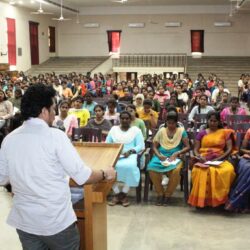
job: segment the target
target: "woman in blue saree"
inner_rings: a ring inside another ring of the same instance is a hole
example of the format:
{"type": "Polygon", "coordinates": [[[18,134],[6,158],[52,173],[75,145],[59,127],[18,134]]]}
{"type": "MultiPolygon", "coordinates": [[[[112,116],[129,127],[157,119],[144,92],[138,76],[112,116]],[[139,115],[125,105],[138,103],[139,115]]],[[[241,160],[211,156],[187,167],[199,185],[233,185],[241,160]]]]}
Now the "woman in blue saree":
{"type": "Polygon", "coordinates": [[[250,211],[250,148],[248,147],[250,139],[250,130],[249,128],[245,136],[240,150],[243,155],[240,161],[239,162],[237,169],[237,178],[235,183],[230,193],[229,200],[226,205],[225,208],[226,210],[245,213],[250,211]]]}

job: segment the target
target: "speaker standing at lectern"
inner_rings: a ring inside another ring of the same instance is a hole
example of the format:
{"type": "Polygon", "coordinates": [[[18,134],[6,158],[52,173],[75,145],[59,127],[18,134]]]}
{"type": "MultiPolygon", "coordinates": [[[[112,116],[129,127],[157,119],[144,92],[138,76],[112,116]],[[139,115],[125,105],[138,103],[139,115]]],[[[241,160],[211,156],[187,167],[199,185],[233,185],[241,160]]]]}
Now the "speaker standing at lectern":
{"type": "Polygon", "coordinates": [[[72,206],[70,190],[67,176],[70,176],[77,184],[81,185],[85,183],[94,183],[106,179],[114,179],[116,174],[114,170],[110,167],[100,171],[92,171],[80,158],[77,152],[67,137],[65,133],[57,129],[51,127],[55,115],[54,106],[54,98],[56,94],[55,90],[51,87],[40,84],[35,84],[28,89],[24,95],[21,104],[21,113],[25,121],[22,126],[12,132],[4,139],[0,153],[0,185],[4,185],[9,182],[12,186],[13,198],[13,205],[7,220],[8,224],[16,228],[24,250],[38,250],[42,249],[59,250],[79,250],[79,235],[77,227],[75,223],[77,220],[72,206]]]}

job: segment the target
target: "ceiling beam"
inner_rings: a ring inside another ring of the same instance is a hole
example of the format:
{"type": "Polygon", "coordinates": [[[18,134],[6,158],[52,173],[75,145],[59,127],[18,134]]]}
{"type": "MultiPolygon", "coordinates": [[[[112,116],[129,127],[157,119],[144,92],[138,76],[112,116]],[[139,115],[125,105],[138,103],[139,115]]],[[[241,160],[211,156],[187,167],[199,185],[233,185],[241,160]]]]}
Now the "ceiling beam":
{"type": "MultiPolygon", "coordinates": [[[[64,5],[62,5],[62,8],[69,11],[76,13],[79,13],[79,10],[75,9],[72,8],[64,5]]],[[[60,8],[61,8],[61,4],[50,0],[44,0],[44,1],[60,8]]]]}

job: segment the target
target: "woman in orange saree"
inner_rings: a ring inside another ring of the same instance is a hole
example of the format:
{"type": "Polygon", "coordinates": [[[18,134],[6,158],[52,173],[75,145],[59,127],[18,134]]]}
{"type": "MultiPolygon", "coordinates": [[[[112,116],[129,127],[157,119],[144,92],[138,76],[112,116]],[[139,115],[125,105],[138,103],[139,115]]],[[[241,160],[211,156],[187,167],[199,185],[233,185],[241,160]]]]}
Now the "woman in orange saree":
{"type": "Polygon", "coordinates": [[[227,203],[230,188],[236,176],[233,165],[225,159],[229,156],[233,149],[234,135],[234,131],[229,129],[223,129],[220,123],[220,114],[214,111],[210,111],[207,118],[208,124],[208,128],[199,132],[196,138],[194,153],[198,160],[200,162],[195,164],[192,170],[192,188],[188,202],[191,206],[200,207],[210,206],[214,207],[227,203]],[[219,165],[214,165],[214,161],[220,161],[219,165]],[[207,164],[206,161],[212,161],[213,163],[207,164]]]}

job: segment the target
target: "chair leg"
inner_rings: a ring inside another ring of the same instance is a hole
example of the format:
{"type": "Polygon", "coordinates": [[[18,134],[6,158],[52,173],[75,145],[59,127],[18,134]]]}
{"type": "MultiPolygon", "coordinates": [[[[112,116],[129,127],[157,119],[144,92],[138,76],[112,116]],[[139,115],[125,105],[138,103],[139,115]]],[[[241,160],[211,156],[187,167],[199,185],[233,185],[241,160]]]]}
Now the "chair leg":
{"type": "Polygon", "coordinates": [[[183,178],[184,180],[183,174],[182,172],[180,182],[181,191],[183,191],[184,182],[183,178]]]}
{"type": "Polygon", "coordinates": [[[141,201],[141,192],[142,186],[141,177],[139,183],[139,184],[137,188],[136,189],[136,199],[137,203],[140,203],[141,201]]]}
{"type": "Polygon", "coordinates": [[[189,195],[188,180],[188,171],[186,171],[182,174],[184,174],[183,177],[184,194],[184,201],[187,203],[189,195]]]}
{"type": "Polygon", "coordinates": [[[144,192],[144,200],[143,198],[144,202],[148,202],[148,196],[149,190],[150,180],[148,171],[145,171],[145,177],[144,192]]]}

